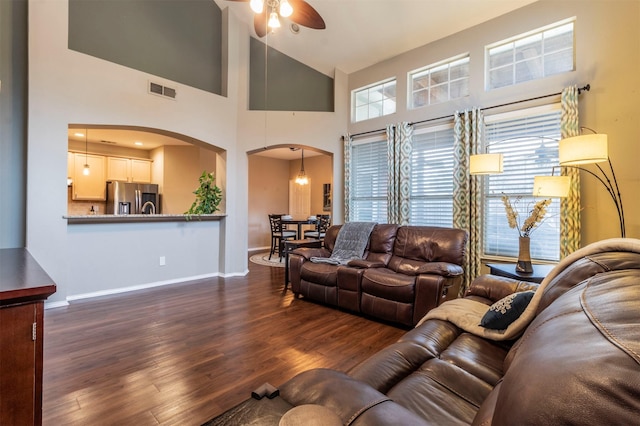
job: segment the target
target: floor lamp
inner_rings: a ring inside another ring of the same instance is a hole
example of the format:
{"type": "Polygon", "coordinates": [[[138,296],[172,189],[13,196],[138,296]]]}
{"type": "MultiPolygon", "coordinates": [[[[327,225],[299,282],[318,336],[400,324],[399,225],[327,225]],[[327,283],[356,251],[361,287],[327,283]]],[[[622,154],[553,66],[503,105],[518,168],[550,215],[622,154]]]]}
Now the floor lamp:
{"type": "MultiPolygon", "coordinates": [[[[606,189],[615,205],[619,220],[621,237],[626,237],[625,221],[622,200],[614,170],[608,154],[608,139],[606,134],[598,134],[594,132],[590,134],[582,135],[561,139],[559,143],[559,166],[577,169],[585,172],[596,178],[606,189]],[[610,177],[600,165],[603,161],[609,165],[610,177]],[[595,172],[580,166],[594,164],[596,168],[595,172]]],[[[534,181],[534,195],[541,196],[566,197],[569,191],[570,181],[569,176],[553,176],[553,169],[552,176],[535,176],[534,181]]]]}

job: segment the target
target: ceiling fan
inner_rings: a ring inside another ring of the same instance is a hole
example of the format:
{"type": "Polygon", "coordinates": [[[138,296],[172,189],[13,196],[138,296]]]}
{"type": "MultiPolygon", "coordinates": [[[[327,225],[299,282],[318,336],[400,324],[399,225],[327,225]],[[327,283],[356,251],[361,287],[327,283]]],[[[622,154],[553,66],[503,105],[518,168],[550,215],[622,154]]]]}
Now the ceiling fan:
{"type": "Polygon", "coordinates": [[[255,31],[258,37],[263,37],[267,34],[268,28],[274,29],[281,26],[280,21],[281,17],[287,17],[296,24],[315,29],[325,29],[326,27],[324,20],[315,9],[304,0],[229,0],[227,1],[246,2],[250,2],[251,9],[255,12],[254,19],[254,25],[255,31]]]}

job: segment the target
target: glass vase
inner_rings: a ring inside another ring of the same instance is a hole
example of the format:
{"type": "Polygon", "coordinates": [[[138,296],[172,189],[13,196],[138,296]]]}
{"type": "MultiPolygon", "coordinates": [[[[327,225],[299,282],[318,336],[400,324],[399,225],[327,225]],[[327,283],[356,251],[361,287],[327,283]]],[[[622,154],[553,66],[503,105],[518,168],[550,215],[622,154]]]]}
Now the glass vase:
{"type": "Polygon", "coordinates": [[[518,258],[516,266],[516,272],[523,273],[532,273],[533,271],[530,254],[530,237],[519,236],[519,247],[518,258]]]}

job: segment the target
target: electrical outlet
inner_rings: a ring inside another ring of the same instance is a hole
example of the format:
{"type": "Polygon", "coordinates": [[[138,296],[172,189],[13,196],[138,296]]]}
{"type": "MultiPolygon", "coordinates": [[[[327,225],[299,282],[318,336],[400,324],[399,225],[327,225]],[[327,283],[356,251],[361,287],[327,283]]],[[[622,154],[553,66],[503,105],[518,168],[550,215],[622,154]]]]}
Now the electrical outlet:
{"type": "Polygon", "coordinates": [[[166,264],[166,260],[165,256],[160,256],[159,261],[159,265],[161,266],[165,266],[166,264]]]}

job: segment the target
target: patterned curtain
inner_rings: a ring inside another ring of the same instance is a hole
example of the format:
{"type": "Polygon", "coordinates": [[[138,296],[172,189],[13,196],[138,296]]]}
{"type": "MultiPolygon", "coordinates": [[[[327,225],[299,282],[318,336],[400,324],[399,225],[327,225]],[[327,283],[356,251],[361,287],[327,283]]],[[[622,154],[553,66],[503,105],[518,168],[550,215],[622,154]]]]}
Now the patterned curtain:
{"type": "Polygon", "coordinates": [[[460,291],[460,295],[464,294],[470,282],[481,273],[481,244],[480,227],[476,225],[482,221],[480,209],[480,176],[473,176],[469,174],[469,160],[471,155],[480,153],[484,130],[484,118],[481,109],[474,109],[455,113],[454,120],[454,145],[453,208],[453,227],[468,231],[469,237],[463,284],[460,291]]]}
{"type": "Polygon", "coordinates": [[[351,152],[353,141],[353,139],[350,134],[346,134],[348,135],[343,136],[344,146],[343,145],[344,165],[344,221],[347,222],[351,221],[350,213],[351,207],[350,209],[351,200],[350,196],[351,180],[350,178],[351,174],[351,152]]]}
{"type": "Polygon", "coordinates": [[[389,178],[388,189],[388,200],[387,205],[388,223],[404,225],[408,225],[410,217],[410,189],[411,157],[413,128],[409,123],[403,122],[395,125],[391,125],[387,126],[388,157],[388,174],[389,178]]]}
{"type": "MultiPolygon", "coordinates": [[[[562,175],[571,176],[571,185],[569,195],[565,198],[561,198],[561,204],[560,255],[561,259],[577,250],[580,246],[580,187],[579,170],[573,168],[561,167],[562,175]]],[[[561,96],[561,137],[564,138],[579,135],[580,131],[578,116],[578,89],[576,85],[563,89],[561,96]]]]}

